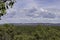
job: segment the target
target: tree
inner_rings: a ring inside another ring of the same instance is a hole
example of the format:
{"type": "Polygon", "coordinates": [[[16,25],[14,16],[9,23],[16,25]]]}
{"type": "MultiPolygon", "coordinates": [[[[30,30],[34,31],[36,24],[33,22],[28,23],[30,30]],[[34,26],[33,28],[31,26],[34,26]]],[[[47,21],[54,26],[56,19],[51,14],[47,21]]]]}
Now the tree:
{"type": "Polygon", "coordinates": [[[6,11],[8,8],[8,6],[11,6],[11,9],[15,1],[13,0],[0,0],[0,21],[1,19],[1,15],[2,17],[5,13],[6,15],[6,11]]]}

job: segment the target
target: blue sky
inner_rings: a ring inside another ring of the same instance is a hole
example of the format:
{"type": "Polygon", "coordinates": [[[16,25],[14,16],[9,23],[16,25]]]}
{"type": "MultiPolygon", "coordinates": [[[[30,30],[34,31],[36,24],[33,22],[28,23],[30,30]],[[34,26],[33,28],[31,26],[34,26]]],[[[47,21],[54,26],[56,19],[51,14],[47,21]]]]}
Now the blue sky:
{"type": "Polygon", "coordinates": [[[1,17],[2,19],[1,21],[0,19],[0,24],[5,23],[60,23],[60,0],[16,0],[16,2],[13,7],[14,8],[10,8],[7,10],[7,14],[1,17]]]}

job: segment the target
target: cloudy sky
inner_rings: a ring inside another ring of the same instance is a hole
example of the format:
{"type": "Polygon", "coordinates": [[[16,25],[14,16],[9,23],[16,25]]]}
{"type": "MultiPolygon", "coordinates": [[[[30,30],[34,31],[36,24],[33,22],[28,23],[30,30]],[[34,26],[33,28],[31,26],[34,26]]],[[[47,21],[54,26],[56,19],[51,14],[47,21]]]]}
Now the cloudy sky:
{"type": "Polygon", "coordinates": [[[5,15],[1,17],[2,19],[1,21],[0,19],[0,24],[5,23],[60,23],[60,0],[16,0],[16,2],[13,7],[14,8],[9,8],[7,11],[6,15],[5,15]]]}

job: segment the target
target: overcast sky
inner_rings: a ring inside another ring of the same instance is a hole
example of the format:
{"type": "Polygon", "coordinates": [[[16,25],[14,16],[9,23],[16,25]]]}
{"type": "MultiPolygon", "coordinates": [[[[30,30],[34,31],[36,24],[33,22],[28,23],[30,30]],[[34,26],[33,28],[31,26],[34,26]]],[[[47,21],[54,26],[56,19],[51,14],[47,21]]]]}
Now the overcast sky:
{"type": "Polygon", "coordinates": [[[5,23],[60,23],[60,0],[16,0],[16,2],[13,7],[14,8],[10,8],[7,10],[7,14],[3,16],[2,15],[2,20],[0,20],[0,24],[5,23]]]}

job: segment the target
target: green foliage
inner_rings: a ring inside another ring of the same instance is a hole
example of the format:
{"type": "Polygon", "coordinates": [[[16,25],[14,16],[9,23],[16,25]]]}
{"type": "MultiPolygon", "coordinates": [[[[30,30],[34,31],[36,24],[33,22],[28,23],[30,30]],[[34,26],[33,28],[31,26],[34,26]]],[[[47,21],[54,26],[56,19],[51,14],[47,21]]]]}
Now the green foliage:
{"type": "Polygon", "coordinates": [[[7,24],[3,24],[5,25],[1,25],[0,28],[0,40],[60,40],[60,27],[56,26],[58,27],[54,26],[48,26],[38,25],[34,27],[32,26],[22,25],[24,26],[18,26],[7,24]]]}
{"type": "Polygon", "coordinates": [[[4,16],[2,15],[6,13],[5,3],[4,2],[0,2],[0,16],[4,16]]]}
{"type": "Polygon", "coordinates": [[[56,26],[58,27],[54,26],[48,26],[38,25],[34,27],[35,26],[29,26],[25,25],[17,26],[9,24],[3,24],[5,25],[1,25],[0,28],[0,40],[60,40],[60,27],[56,26]]]}
{"type": "MultiPolygon", "coordinates": [[[[2,15],[3,16],[5,13],[6,15],[6,8],[8,8],[8,4],[6,7],[6,4],[5,4],[7,0],[0,0],[0,20],[2,15]]],[[[13,0],[10,0],[9,7],[10,5],[12,9],[13,4],[15,3],[11,1],[13,0]]]]}

